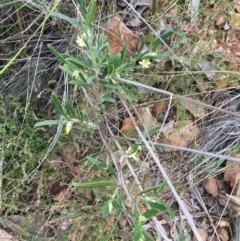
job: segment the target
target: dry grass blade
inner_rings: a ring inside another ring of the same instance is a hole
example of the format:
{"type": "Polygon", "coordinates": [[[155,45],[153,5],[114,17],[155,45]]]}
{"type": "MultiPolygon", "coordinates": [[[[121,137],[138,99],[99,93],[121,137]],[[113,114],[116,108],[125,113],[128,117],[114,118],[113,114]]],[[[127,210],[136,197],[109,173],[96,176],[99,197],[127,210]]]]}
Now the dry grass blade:
{"type": "Polygon", "coordinates": [[[62,23],[54,20],[46,12],[46,8],[41,1],[35,1],[32,5],[26,0],[21,2],[11,2],[0,7],[2,24],[0,31],[0,48],[2,48],[0,65],[2,69],[0,72],[4,79],[0,87],[0,93],[3,94],[8,108],[13,108],[10,104],[12,100],[19,101],[27,95],[28,99],[26,105],[32,104],[36,104],[42,108],[46,108],[49,104],[50,90],[54,88],[58,89],[63,86],[63,77],[60,70],[56,70],[59,62],[47,48],[47,44],[51,44],[56,49],[60,52],[65,52],[69,47],[68,43],[72,36],[68,31],[64,31],[69,27],[62,23]],[[7,72],[5,68],[12,66],[7,72]]]}

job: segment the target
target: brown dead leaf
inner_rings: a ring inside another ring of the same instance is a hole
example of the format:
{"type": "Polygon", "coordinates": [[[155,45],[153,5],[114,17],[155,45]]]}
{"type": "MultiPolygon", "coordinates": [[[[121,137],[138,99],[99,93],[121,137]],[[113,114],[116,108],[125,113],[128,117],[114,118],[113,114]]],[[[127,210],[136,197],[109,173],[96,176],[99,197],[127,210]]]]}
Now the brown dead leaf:
{"type": "Polygon", "coordinates": [[[240,4],[238,3],[236,3],[234,7],[235,11],[238,13],[240,13],[240,4]]]}
{"type": "Polygon", "coordinates": [[[227,205],[227,202],[224,198],[220,197],[218,199],[219,206],[220,205],[224,207],[227,205]]]}
{"type": "MultiPolygon", "coordinates": [[[[134,126],[133,123],[132,119],[130,117],[126,117],[124,120],[121,128],[120,131],[123,132],[123,133],[128,131],[134,126]]],[[[135,121],[136,121],[136,119],[138,118],[134,117],[135,121]]]]}
{"type": "MultiPolygon", "coordinates": [[[[134,119],[143,131],[144,130],[148,130],[156,126],[157,122],[155,118],[153,117],[149,107],[141,106],[143,107],[138,107],[137,110],[138,117],[134,117],[134,119]]],[[[122,133],[129,131],[134,125],[132,120],[130,117],[126,117],[123,122],[121,129],[120,129],[122,133]]]]}
{"type": "Polygon", "coordinates": [[[228,241],[229,240],[229,236],[227,231],[225,231],[227,230],[223,228],[219,228],[218,230],[217,228],[217,233],[219,237],[221,240],[222,241],[228,241]]]}
{"type": "Polygon", "coordinates": [[[234,13],[236,14],[232,15],[232,17],[229,21],[229,25],[235,30],[237,30],[240,26],[239,20],[240,18],[240,13],[234,13]]]}
{"type": "Polygon", "coordinates": [[[125,207],[129,209],[133,207],[132,206],[130,202],[128,200],[125,204],[125,207]]]}
{"type": "Polygon", "coordinates": [[[218,27],[222,25],[225,21],[225,17],[223,16],[219,16],[219,17],[216,22],[216,26],[218,27]]]}
{"type": "Polygon", "coordinates": [[[191,206],[184,200],[183,199],[183,203],[186,208],[187,208],[190,213],[194,212],[196,210],[191,206]]]}
{"type": "Polygon", "coordinates": [[[147,212],[147,210],[143,203],[139,202],[138,205],[139,212],[142,214],[146,212],[147,212]]]}
{"type": "MultiPolygon", "coordinates": [[[[239,217],[240,215],[240,198],[236,196],[225,194],[227,195],[223,195],[220,193],[218,200],[218,202],[221,206],[226,207],[231,211],[233,217],[239,217]]],[[[225,226],[218,225],[220,226],[218,227],[228,227],[227,223],[225,226]]]]}
{"type": "Polygon", "coordinates": [[[125,228],[127,226],[128,222],[128,220],[124,217],[122,217],[119,221],[119,226],[120,224],[121,228],[125,228]]]}
{"type": "Polygon", "coordinates": [[[167,108],[166,104],[165,103],[161,101],[156,101],[158,102],[154,102],[152,108],[152,113],[154,117],[158,117],[156,116],[161,112],[166,110],[167,108]]]}
{"type": "Polygon", "coordinates": [[[240,198],[236,196],[232,195],[226,194],[225,200],[226,199],[228,203],[227,202],[227,206],[232,212],[233,217],[240,217],[240,198]]]}
{"type": "MultiPolygon", "coordinates": [[[[162,133],[162,135],[164,143],[168,144],[182,147],[186,147],[187,146],[189,142],[198,137],[200,131],[196,125],[190,120],[187,120],[182,123],[181,121],[181,126],[179,123],[179,128],[177,124],[176,125],[173,129],[170,129],[165,132],[162,133]]],[[[169,150],[175,148],[168,148],[169,150]]]]}
{"type": "Polygon", "coordinates": [[[229,83],[229,77],[225,75],[222,75],[220,76],[214,80],[214,82],[217,86],[218,89],[226,89],[224,88],[228,87],[229,83]]]}
{"type": "MultiPolygon", "coordinates": [[[[199,233],[202,238],[203,241],[207,241],[208,235],[206,231],[204,230],[206,229],[201,228],[197,228],[197,229],[199,233]]],[[[194,241],[198,241],[197,240],[194,236],[194,241]]]]}
{"type": "Polygon", "coordinates": [[[212,236],[212,235],[208,237],[207,241],[220,241],[218,237],[215,235],[212,236]]]}
{"type": "Polygon", "coordinates": [[[230,70],[237,72],[239,72],[239,68],[237,64],[235,63],[230,63],[228,66],[230,70]]]}
{"type": "Polygon", "coordinates": [[[196,82],[198,88],[200,92],[206,92],[206,91],[209,87],[207,82],[205,82],[205,81],[202,77],[200,80],[199,78],[196,82]]]}
{"type": "Polygon", "coordinates": [[[92,189],[78,188],[77,187],[74,191],[75,195],[76,198],[78,196],[84,199],[89,203],[87,204],[92,204],[95,200],[95,195],[92,189]]]}
{"type": "Polygon", "coordinates": [[[218,227],[222,228],[225,227],[230,228],[230,222],[223,220],[219,220],[218,225],[218,227]]]}
{"type": "Polygon", "coordinates": [[[190,103],[192,102],[180,100],[180,102],[186,109],[187,110],[196,118],[200,118],[204,116],[205,116],[206,113],[205,112],[204,108],[200,105],[194,104],[196,103],[190,103]]]}
{"type": "Polygon", "coordinates": [[[107,40],[110,45],[110,48],[113,55],[114,55],[120,52],[123,48],[126,42],[128,42],[128,48],[127,57],[131,56],[138,48],[139,41],[140,39],[137,34],[134,33],[129,29],[126,26],[122,21],[120,16],[116,16],[106,22],[104,26],[104,33],[107,37],[107,40]]]}
{"type": "Polygon", "coordinates": [[[71,191],[70,193],[69,188],[65,187],[59,191],[55,196],[53,199],[54,201],[58,201],[59,202],[70,198],[71,191]]]}
{"type": "Polygon", "coordinates": [[[155,118],[153,117],[151,112],[149,108],[150,107],[146,107],[142,106],[144,107],[139,107],[137,108],[137,112],[139,117],[138,120],[138,124],[139,124],[141,129],[144,130],[150,130],[150,129],[155,127],[157,123],[155,118]]]}
{"type": "MultiPolygon", "coordinates": [[[[224,179],[222,179],[226,182],[229,182],[231,187],[235,187],[233,191],[233,195],[235,195],[237,191],[238,187],[238,180],[240,176],[240,163],[235,163],[229,160],[227,160],[226,165],[227,168],[228,166],[228,170],[224,173],[224,179]]],[[[239,153],[236,153],[232,155],[235,157],[239,157],[239,153]]]]}
{"type": "Polygon", "coordinates": [[[18,239],[13,238],[13,236],[7,233],[5,230],[1,229],[0,230],[0,240],[9,241],[18,241],[18,239]]]}
{"type": "MultiPolygon", "coordinates": [[[[203,40],[199,40],[197,45],[194,48],[192,52],[194,55],[201,54],[203,48],[208,49],[210,51],[211,51],[215,49],[217,45],[217,42],[215,40],[211,41],[205,40],[207,39],[201,39],[203,40]]],[[[199,62],[194,65],[194,69],[199,69],[204,71],[208,70],[208,71],[212,69],[213,71],[213,66],[212,66],[206,61],[201,61],[203,62],[199,62]]]]}
{"type": "Polygon", "coordinates": [[[214,197],[218,195],[219,190],[218,188],[217,179],[214,177],[210,177],[212,178],[209,178],[206,182],[204,187],[206,191],[214,197]]]}
{"type": "Polygon", "coordinates": [[[196,23],[192,23],[188,24],[185,24],[187,25],[183,26],[182,30],[187,33],[189,37],[195,36],[196,34],[196,23]]]}

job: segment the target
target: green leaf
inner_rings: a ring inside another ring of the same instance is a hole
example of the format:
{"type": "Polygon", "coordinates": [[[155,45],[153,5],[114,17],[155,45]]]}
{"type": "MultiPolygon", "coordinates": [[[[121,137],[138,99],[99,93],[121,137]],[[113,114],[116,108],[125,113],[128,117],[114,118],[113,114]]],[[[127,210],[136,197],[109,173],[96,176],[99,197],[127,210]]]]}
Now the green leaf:
{"type": "Polygon", "coordinates": [[[96,78],[96,76],[94,75],[89,77],[88,77],[86,81],[87,81],[87,83],[91,84],[96,78]]]}
{"type": "Polygon", "coordinates": [[[142,224],[139,218],[138,218],[135,225],[134,231],[134,235],[133,239],[134,241],[138,241],[142,240],[142,230],[143,232],[142,228],[142,224]]]}
{"type": "Polygon", "coordinates": [[[98,181],[92,182],[78,183],[74,182],[71,184],[75,187],[82,187],[89,188],[100,187],[111,186],[115,186],[117,185],[116,181],[106,180],[104,181],[98,181]]]}
{"type": "Polygon", "coordinates": [[[103,102],[107,102],[116,103],[117,102],[115,98],[109,97],[107,96],[106,98],[105,96],[101,98],[102,104],[103,102]]]}
{"type": "Polygon", "coordinates": [[[64,66],[60,65],[58,67],[63,71],[69,75],[72,76],[74,75],[74,72],[73,72],[64,66]]]}
{"type": "Polygon", "coordinates": [[[158,126],[152,128],[146,132],[144,134],[145,139],[146,137],[150,137],[151,136],[157,132],[161,129],[162,125],[158,125],[158,126]]]}
{"type": "Polygon", "coordinates": [[[237,143],[231,151],[230,153],[232,154],[238,152],[240,149],[240,143],[237,143]]]}
{"type": "Polygon", "coordinates": [[[66,63],[66,61],[64,57],[56,50],[55,50],[54,46],[53,48],[50,44],[47,44],[47,45],[50,50],[62,63],[66,63]]]}
{"type": "Polygon", "coordinates": [[[80,7],[80,9],[84,19],[85,19],[88,11],[87,12],[86,0],[78,0],[80,7]]]}
{"type": "Polygon", "coordinates": [[[159,210],[155,209],[152,209],[146,212],[141,215],[142,216],[147,220],[150,218],[154,217],[159,214],[159,210]]]}
{"type": "Polygon", "coordinates": [[[167,211],[169,215],[171,221],[174,221],[174,214],[171,208],[163,202],[159,200],[158,200],[155,198],[147,197],[142,199],[147,202],[146,203],[153,209],[155,209],[159,211],[167,211]]]}
{"type": "Polygon", "coordinates": [[[123,48],[121,52],[121,62],[123,62],[126,58],[126,56],[128,48],[128,43],[126,40],[126,43],[125,43],[123,48]]]}
{"type": "Polygon", "coordinates": [[[71,105],[70,101],[66,101],[66,102],[65,106],[67,115],[71,118],[76,118],[75,110],[73,108],[72,103],[71,105]]]}
{"type": "Polygon", "coordinates": [[[64,111],[62,105],[57,96],[53,91],[51,98],[52,96],[52,100],[56,108],[56,110],[58,114],[62,115],[67,118],[67,116],[64,111]]]}
{"type": "Polygon", "coordinates": [[[177,33],[177,32],[180,28],[180,26],[177,26],[173,27],[174,28],[168,30],[164,33],[161,35],[161,39],[165,41],[167,39],[173,35],[177,33]]]}
{"type": "Polygon", "coordinates": [[[149,39],[148,37],[149,43],[149,48],[151,52],[152,50],[152,49],[154,41],[154,35],[151,31],[149,34],[149,39]]]}
{"type": "Polygon", "coordinates": [[[106,87],[104,88],[114,90],[119,90],[120,86],[116,85],[107,84],[101,83],[104,81],[100,81],[102,87],[106,87]]]}
{"type": "Polygon", "coordinates": [[[90,88],[92,85],[85,82],[76,80],[71,80],[73,81],[69,81],[69,84],[71,84],[84,87],[85,88],[90,88]]]}
{"type": "Polygon", "coordinates": [[[124,210],[124,209],[123,205],[115,200],[114,201],[113,199],[112,204],[115,209],[124,210]]]}
{"type": "Polygon", "coordinates": [[[92,156],[88,156],[86,157],[87,159],[88,160],[97,166],[97,167],[104,168],[107,166],[103,163],[94,158],[90,157],[92,156]]]}
{"type": "Polygon", "coordinates": [[[133,57],[137,57],[137,59],[141,58],[140,55],[142,56],[142,52],[146,41],[146,38],[144,34],[142,34],[141,37],[141,42],[138,50],[136,54],[133,55],[133,57]]]}
{"type": "Polygon", "coordinates": [[[112,63],[117,71],[118,67],[122,64],[121,56],[121,53],[119,53],[115,55],[112,57],[112,63]]]}
{"type": "Polygon", "coordinates": [[[33,126],[37,127],[42,126],[47,126],[45,125],[50,126],[61,124],[66,124],[70,121],[66,120],[46,120],[44,121],[38,122],[33,126]]]}
{"type": "Polygon", "coordinates": [[[88,10],[88,13],[87,13],[85,21],[87,28],[90,28],[92,24],[95,12],[96,12],[96,0],[92,1],[91,0],[91,4],[88,10]]]}
{"type": "Polygon", "coordinates": [[[158,45],[173,35],[176,34],[180,27],[181,26],[176,26],[173,28],[168,30],[160,36],[160,39],[158,38],[155,40],[152,46],[152,50],[155,50],[158,45]]]}
{"type": "Polygon", "coordinates": [[[103,163],[94,158],[90,156],[85,157],[93,164],[102,169],[110,171],[111,174],[115,176],[116,176],[116,172],[115,171],[111,165],[109,165],[108,161],[105,163],[103,163]]]}
{"type": "Polygon", "coordinates": [[[137,160],[137,153],[140,149],[141,151],[141,146],[135,143],[135,144],[128,149],[126,153],[129,158],[134,158],[132,159],[137,160]]]}
{"type": "Polygon", "coordinates": [[[104,205],[103,210],[103,217],[106,217],[104,218],[108,217],[109,213],[109,207],[108,203],[104,205]]]}
{"type": "Polygon", "coordinates": [[[175,241],[186,241],[187,237],[188,236],[182,236],[178,237],[179,238],[175,241]]]}
{"type": "Polygon", "coordinates": [[[63,14],[58,12],[50,11],[48,12],[52,15],[50,16],[54,16],[64,20],[75,26],[76,26],[82,29],[83,30],[84,30],[84,26],[78,21],[63,14]]]}
{"type": "Polygon", "coordinates": [[[187,34],[186,33],[182,33],[184,34],[179,35],[177,39],[174,43],[172,47],[170,48],[173,50],[179,48],[181,46],[182,40],[187,38],[187,34]]]}
{"type": "Polygon", "coordinates": [[[143,229],[143,234],[144,240],[151,241],[155,241],[155,239],[151,236],[144,230],[143,229]]]}
{"type": "Polygon", "coordinates": [[[159,193],[163,191],[167,185],[167,183],[165,182],[161,183],[160,185],[156,185],[152,187],[146,189],[138,193],[137,196],[141,195],[148,192],[153,191],[155,190],[159,193]]]}
{"type": "Polygon", "coordinates": [[[71,56],[67,58],[66,60],[68,64],[68,61],[70,61],[70,63],[74,64],[73,67],[79,70],[80,67],[87,69],[90,69],[90,66],[86,65],[82,60],[75,58],[71,56]],[[79,66],[75,65],[77,64],[81,66],[79,66]]]}

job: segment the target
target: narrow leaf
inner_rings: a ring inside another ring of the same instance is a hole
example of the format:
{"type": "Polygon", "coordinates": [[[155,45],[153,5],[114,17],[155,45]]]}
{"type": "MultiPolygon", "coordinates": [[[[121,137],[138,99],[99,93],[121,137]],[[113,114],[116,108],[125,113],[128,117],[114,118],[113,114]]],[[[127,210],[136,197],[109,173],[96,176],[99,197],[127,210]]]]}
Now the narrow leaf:
{"type": "Polygon", "coordinates": [[[45,125],[50,126],[61,124],[65,124],[68,123],[68,120],[46,120],[44,121],[38,122],[33,126],[37,127],[42,126],[47,126],[45,125]]]}
{"type": "Polygon", "coordinates": [[[155,239],[151,236],[144,230],[143,231],[143,236],[145,239],[143,240],[150,241],[155,241],[155,239]]]}
{"type": "Polygon", "coordinates": [[[98,167],[102,169],[107,170],[113,175],[116,176],[116,172],[115,171],[111,165],[109,165],[108,161],[105,163],[103,163],[94,158],[90,156],[85,157],[92,163],[98,167]]]}
{"type": "Polygon", "coordinates": [[[140,220],[138,219],[137,219],[134,230],[134,235],[133,239],[134,241],[138,241],[141,240],[142,234],[142,224],[140,220]]]}
{"type": "Polygon", "coordinates": [[[67,117],[63,109],[62,105],[57,96],[53,91],[51,98],[52,96],[52,100],[56,108],[57,113],[62,115],[66,117],[67,119],[67,117]]]}
{"type": "Polygon", "coordinates": [[[162,184],[151,187],[144,190],[138,193],[137,196],[138,196],[151,191],[157,190],[158,193],[162,192],[165,188],[167,185],[166,181],[165,183],[164,181],[162,184]]]}
{"type": "Polygon", "coordinates": [[[187,237],[188,236],[182,236],[178,237],[179,238],[175,241],[186,241],[187,237]]]}
{"type": "Polygon", "coordinates": [[[47,45],[51,52],[63,63],[67,63],[64,57],[59,53],[58,53],[57,49],[56,51],[54,47],[53,47],[49,44],[47,45]]]}
{"type": "Polygon", "coordinates": [[[114,200],[113,199],[112,204],[115,209],[124,210],[124,208],[122,204],[114,200]]]}
{"type": "Polygon", "coordinates": [[[65,105],[67,115],[71,118],[76,118],[75,110],[74,109],[72,105],[68,100],[65,105]]]}
{"type": "Polygon", "coordinates": [[[79,27],[83,30],[84,28],[82,24],[78,21],[65,15],[58,12],[50,11],[49,11],[52,17],[53,16],[54,16],[64,20],[70,23],[75,26],[79,27]]]}
{"type": "Polygon", "coordinates": [[[89,9],[88,8],[88,13],[85,20],[87,27],[90,28],[91,24],[92,24],[94,15],[96,11],[96,2],[95,0],[93,1],[92,2],[89,9]]]}
{"type": "Polygon", "coordinates": [[[78,0],[80,6],[81,12],[83,16],[84,20],[86,18],[87,12],[86,0],[78,0]]]}
{"type": "Polygon", "coordinates": [[[158,125],[158,126],[152,128],[146,132],[144,134],[145,139],[146,137],[150,137],[151,136],[157,132],[161,129],[162,125],[158,125]]]}
{"type": "Polygon", "coordinates": [[[126,43],[125,43],[123,48],[121,52],[121,61],[122,59],[121,63],[122,62],[125,60],[128,48],[128,43],[126,40],[126,43]]]}
{"type": "Polygon", "coordinates": [[[159,38],[154,41],[153,46],[153,50],[161,43],[173,35],[176,34],[180,27],[181,26],[175,26],[175,27],[169,30],[168,30],[160,36],[160,40],[159,38]]]}
{"type": "Polygon", "coordinates": [[[147,219],[151,218],[157,215],[158,213],[159,215],[159,210],[153,209],[150,210],[142,214],[142,216],[143,216],[147,219]]]}
{"type": "Polygon", "coordinates": [[[80,187],[91,188],[98,187],[111,186],[115,186],[116,184],[116,182],[110,180],[106,180],[104,181],[88,182],[82,183],[78,183],[74,182],[71,184],[75,187],[80,187]]]}

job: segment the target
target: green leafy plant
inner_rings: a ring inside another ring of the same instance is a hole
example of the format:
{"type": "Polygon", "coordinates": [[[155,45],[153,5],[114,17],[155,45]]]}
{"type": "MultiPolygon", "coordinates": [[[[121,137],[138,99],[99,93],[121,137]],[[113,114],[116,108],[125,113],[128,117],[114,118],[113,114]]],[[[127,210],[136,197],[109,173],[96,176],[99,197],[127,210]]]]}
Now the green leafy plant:
{"type": "MultiPolygon", "coordinates": [[[[36,127],[48,125],[50,126],[61,124],[66,125],[66,134],[70,133],[73,125],[79,125],[82,131],[87,131],[98,128],[101,113],[107,109],[106,105],[115,101],[114,94],[125,96],[135,93],[134,87],[115,82],[115,77],[128,77],[132,75],[136,69],[143,69],[151,67],[151,60],[166,58],[164,54],[157,55],[155,51],[161,41],[152,34],[149,35],[148,42],[149,48],[145,51],[144,46],[147,42],[146,36],[142,35],[140,46],[137,52],[128,58],[126,56],[128,48],[127,42],[120,53],[113,55],[109,49],[106,36],[96,30],[93,23],[96,9],[96,1],[91,1],[91,5],[87,6],[85,1],[79,0],[80,7],[83,20],[78,21],[58,12],[49,11],[52,16],[59,18],[68,22],[78,29],[81,34],[76,41],[78,48],[79,54],[74,55],[72,54],[60,53],[50,45],[47,46],[63,64],[58,67],[70,77],[69,84],[72,84],[75,90],[82,88],[85,95],[86,102],[94,110],[94,120],[84,108],[80,110],[75,108],[68,99],[63,105],[55,93],[52,93],[52,100],[56,109],[56,113],[61,117],[57,120],[46,120],[36,123],[36,127]]],[[[87,161],[100,169],[108,171],[113,177],[108,180],[103,180],[87,182],[73,182],[72,185],[76,187],[97,189],[111,187],[115,190],[112,194],[107,197],[102,197],[104,204],[103,211],[104,217],[115,211],[124,211],[126,200],[121,197],[116,178],[118,174],[109,162],[103,163],[96,158],[87,155],[87,161]]],[[[172,210],[164,203],[153,197],[142,197],[142,194],[153,190],[161,192],[166,185],[160,186],[141,192],[138,197],[134,207],[135,217],[134,240],[153,240],[142,227],[142,224],[146,222],[151,218],[164,211],[167,211],[172,221],[174,217],[172,210]],[[139,211],[137,206],[140,201],[150,210],[142,214],[139,211]]],[[[142,148],[138,143],[131,148],[127,154],[127,158],[134,158],[137,153],[142,148]]],[[[162,37],[163,40],[169,37],[177,31],[178,27],[175,28],[165,33],[162,37]]],[[[158,126],[153,129],[146,131],[145,136],[153,135],[162,126],[158,126]]]]}
{"type": "Polygon", "coordinates": [[[145,240],[147,236],[148,238],[147,240],[149,240],[149,238],[147,233],[143,230],[142,225],[144,223],[148,221],[149,219],[154,217],[158,215],[160,212],[167,211],[169,215],[170,219],[170,221],[173,221],[174,219],[174,214],[170,207],[163,202],[154,197],[141,197],[140,200],[144,203],[146,207],[149,207],[149,210],[142,214],[141,214],[136,205],[135,211],[135,215],[136,221],[134,232],[134,241],[145,240]]]}
{"type": "MultiPolygon", "coordinates": [[[[89,95],[85,97],[91,105],[97,112],[104,108],[104,102],[115,102],[115,100],[112,96],[115,91],[124,95],[125,88],[115,81],[113,77],[125,77],[130,75],[137,67],[138,60],[142,68],[148,68],[150,64],[150,59],[162,59],[164,55],[158,55],[154,52],[161,41],[152,34],[149,35],[149,47],[147,50],[143,50],[146,42],[146,37],[142,34],[141,43],[139,49],[136,53],[129,58],[126,57],[128,44],[126,43],[121,52],[113,56],[109,50],[106,36],[102,33],[97,33],[93,24],[96,7],[96,1],[92,1],[89,7],[87,7],[85,1],[79,1],[84,21],[78,21],[58,12],[49,11],[51,15],[67,21],[81,31],[82,35],[77,37],[77,43],[80,48],[80,54],[76,56],[58,53],[51,45],[48,45],[49,48],[63,64],[58,67],[73,78],[68,82],[76,87],[80,86],[86,89],[89,95]]],[[[66,133],[69,133],[73,124],[77,122],[85,123],[89,122],[88,116],[83,113],[75,114],[74,110],[69,102],[66,103],[66,112],[55,94],[53,94],[52,99],[58,112],[63,118],[60,120],[45,121],[37,123],[36,126],[50,125],[54,125],[62,123],[66,125],[66,133]],[[82,117],[77,121],[77,116],[82,117]]],[[[162,37],[163,40],[174,34],[178,27],[175,28],[166,32],[162,37]]],[[[130,92],[126,88],[126,93],[130,92]]],[[[88,129],[86,125],[84,129],[88,129]]],[[[92,124],[89,124],[92,129],[92,124]]]]}

